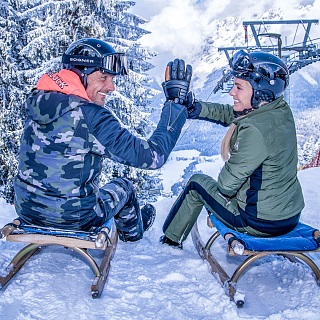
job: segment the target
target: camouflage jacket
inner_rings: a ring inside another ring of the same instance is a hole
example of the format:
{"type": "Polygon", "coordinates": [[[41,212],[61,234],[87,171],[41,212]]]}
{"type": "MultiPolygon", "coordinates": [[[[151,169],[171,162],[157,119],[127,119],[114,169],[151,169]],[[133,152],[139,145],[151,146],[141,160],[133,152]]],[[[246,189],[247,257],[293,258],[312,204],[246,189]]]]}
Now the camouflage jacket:
{"type": "Polygon", "coordinates": [[[121,163],[148,170],[160,168],[166,161],[178,138],[187,117],[186,108],[180,105],[168,102],[163,106],[161,118],[155,131],[148,140],[137,138],[122,126],[110,110],[90,102],[78,77],[72,72],[65,69],[56,74],[46,74],[38,81],[37,90],[33,91],[26,101],[28,116],[21,139],[18,173],[15,179],[15,205],[18,215],[27,222],[45,226],[57,226],[64,228],[81,229],[83,225],[87,225],[96,217],[95,208],[97,202],[98,184],[103,157],[107,157],[121,163]]]}

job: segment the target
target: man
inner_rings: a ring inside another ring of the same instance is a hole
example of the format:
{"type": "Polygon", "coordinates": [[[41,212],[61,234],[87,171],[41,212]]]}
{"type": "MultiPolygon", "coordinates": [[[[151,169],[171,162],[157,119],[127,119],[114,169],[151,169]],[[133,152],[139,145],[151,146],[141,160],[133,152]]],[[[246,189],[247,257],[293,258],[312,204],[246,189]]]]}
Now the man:
{"type": "Polygon", "coordinates": [[[147,205],[140,210],[132,184],[129,180],[121,178],[114,179],[102,187],[98,187],[103,157],[107,157],[117,162],[148,170],[160,168],[166,161],[178,138],[187,117],[187,110],[184,106],[192,72],[191,66],[184,67],[184,61],[176,59],[172,70],[179,69],[179,73],[172,73],[172,80],[166,82],[169,86],[167,90],[167,101],[164,105],[159,123],[149,140],[138,139],[122,126],[110,110],[104,107],[106,95],[115,90],[113,81],[116,76],[128,74],[125,53],[118,53],[107,43],[98,39],[86,38],[75,42],[68,48],[62,58],[63,68],[60,72],[44,74],[26,101],[26,106],[28,115],[21,140],[20,155],[18,171],[15,181],[15,207],[19,216],[24,222],[37,225],[79,230],[88,230],[100,226],[107,220],[114,217],[120,239],[124,241],[135,241],[141,239],[145,230],[151,227],[155,216],[155,208],[151,205],[147,205]],[[173,103],[174,98],[180,103],[173,103]]]}

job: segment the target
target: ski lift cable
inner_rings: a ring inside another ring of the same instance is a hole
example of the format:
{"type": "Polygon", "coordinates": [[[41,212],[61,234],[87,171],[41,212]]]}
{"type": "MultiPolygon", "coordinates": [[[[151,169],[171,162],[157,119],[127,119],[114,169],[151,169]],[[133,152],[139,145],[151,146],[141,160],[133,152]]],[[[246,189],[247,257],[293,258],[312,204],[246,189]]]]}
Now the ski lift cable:
{"type": "Polygon", "coordinates": [[[265,23],[264,22],[263,20],[259,27],[259,30],[258,34],[260,34],[260,29],[262,25],[264,28],[265,33],[268,33],[268,29],[265,23]]]}
{"type": "Polygon", "coordinates": [[[294,36],[292,41],[292,45],[294,45],[294,43],[297,33],[299,25],[300,24],[297,24],[294,36]]]}
{"type": "MultiPolygon", "coordinates": [[[[264,22],[263,20],[262,23],[259,27],[258,36],[260,35],[261,36],[264,34],[260,32],[260,28],[262,24],[264,27],[265,35],[269,34],[268,33],[268,30],[265,23],[264,22]]],[[[269,38],[269,41],[272,47],[274,47],[274,43],[272,42],[272,38],[271,36],[267,37],[269,38]]]]}
{"type": "MultiPolygon", "coordinates": [[[[186,133],[189,129],[192,124],[193,124],[195,119],[191,119],[190,123],[184,131],[182,135],[181,134],[178,140],[176,145],[180,145],[179,144],[186,133]]],[[[211,95],[214,91],[214,88],[213,88],[204,102],[207,102],[211,95]]],[[[215,145],[216,144],[212,145],[215,146],[215,145]]]]}

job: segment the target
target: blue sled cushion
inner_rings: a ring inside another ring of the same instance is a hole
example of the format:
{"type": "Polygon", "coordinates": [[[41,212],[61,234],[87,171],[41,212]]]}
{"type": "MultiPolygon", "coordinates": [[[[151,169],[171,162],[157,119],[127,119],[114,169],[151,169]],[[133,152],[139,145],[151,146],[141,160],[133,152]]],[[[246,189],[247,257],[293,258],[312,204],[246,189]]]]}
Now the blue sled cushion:
{"type": "Polygon", "coordinates": [[[313,234],[316,229],[306,224],[299,222],[295,229],[288,233],[280,236],[270,237],[266,238],[258,237],[238,232],[225,226],[222,222],[217,219],[212,215],[209,216],[213,224],[222,236],[224,237],[225,234],[233,234],[235,238],[241,242],[247,250],[256,251],[313,251],[319,249],[319,243],[314,239],[313,234]]]}

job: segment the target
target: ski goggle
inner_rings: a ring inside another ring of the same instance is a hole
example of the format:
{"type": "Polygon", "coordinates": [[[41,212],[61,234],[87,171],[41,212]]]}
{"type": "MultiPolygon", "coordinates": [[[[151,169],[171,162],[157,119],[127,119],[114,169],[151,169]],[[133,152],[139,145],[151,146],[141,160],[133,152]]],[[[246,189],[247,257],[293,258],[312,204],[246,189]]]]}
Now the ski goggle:
{"type": "Polygon", "coordinates": [[[230,59],[229,63],[231,70],[232,75],[245,79],[251,79],[255,81],[259,81],[260,79],[264,79],[269,82],[277,78],[279,78],[285,81],[288,81],[287,76],[288,72],[285,68],[277,63],[272,62],[271,60],[267,62],[255,62],[255,66],[252,62],[252,59],[249,54],[242,50],[240,50],[230,59]]]}
{"type": "Polygon", "coordinates": [[[128,67],[127,58],[125,54],[123,53],[112,53],[114,54],[110,54],[103,56],[102,61],[102,70],[104,73],[108,73],[116,75],[128,75],[128,67]]]}
{"type": "Polygon", "coordinates": [[[101,72],[110,74],[115,75],[128,75],[128,68],[127,59],[125,53],[110,53],[112,54],[107,54],[101,57],[94,57],[79,55],[68,55],[64,54],[62,60],[63,64],[70,64],[76,66],[81,66],[89,68],[98,68],[101,72]]]}
{"type": "Polygon", "coordinates": [[[229,65],[233,72],[238,73],[252,72],[254,68],[254,67],[251,61],[249,54],[242,50],[241,50],[237,52],[236,52],[233,57],[229,60],[229,65]]]}

